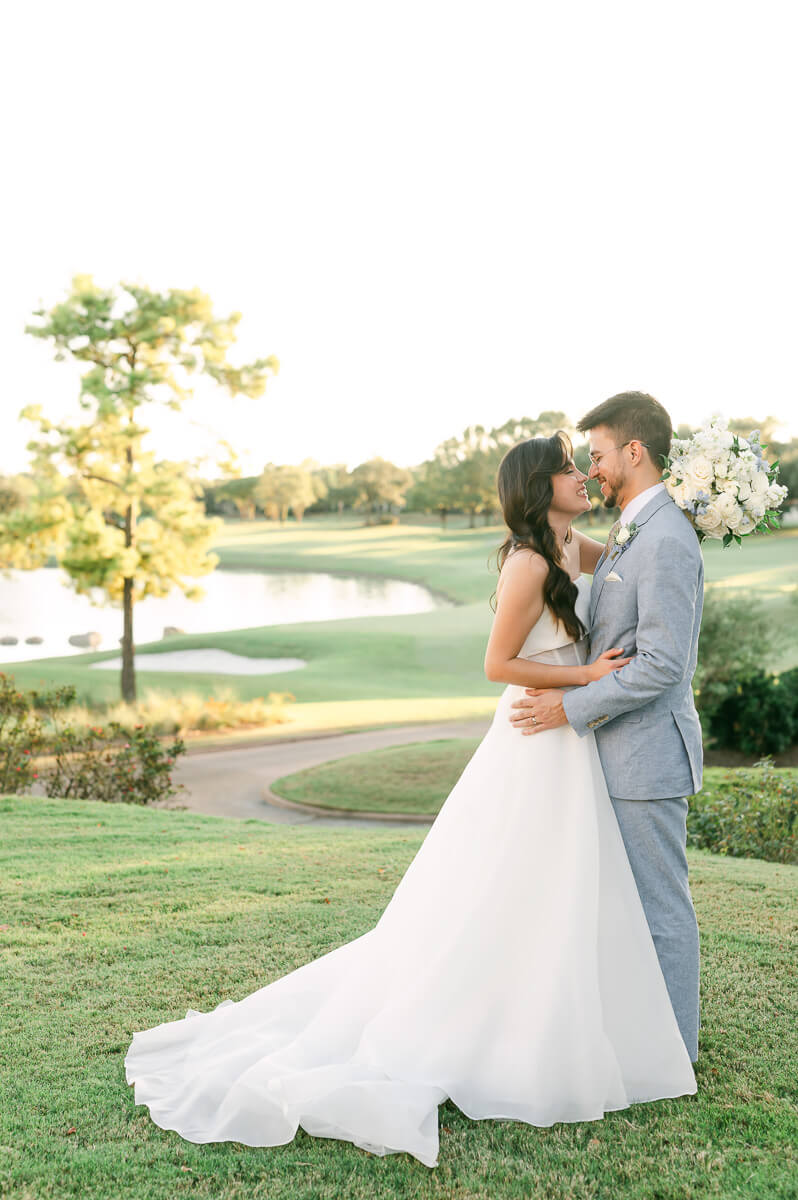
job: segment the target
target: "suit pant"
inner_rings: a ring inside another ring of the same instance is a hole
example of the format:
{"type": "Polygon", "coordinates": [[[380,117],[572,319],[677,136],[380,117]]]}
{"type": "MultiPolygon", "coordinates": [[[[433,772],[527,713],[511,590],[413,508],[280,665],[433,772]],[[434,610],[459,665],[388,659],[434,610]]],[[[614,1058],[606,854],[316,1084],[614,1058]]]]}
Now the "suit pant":
{"type": "Polygon", "coordinates": [[[699,1004],[699,940],[697,922],[689,887],[686,853],[686,821],[688,806],[686,798],[671,798],[646,801],[612,798],[613,806],[679,1027],[691,1060],[695,1062],[698,1054],[699,1004]]]}

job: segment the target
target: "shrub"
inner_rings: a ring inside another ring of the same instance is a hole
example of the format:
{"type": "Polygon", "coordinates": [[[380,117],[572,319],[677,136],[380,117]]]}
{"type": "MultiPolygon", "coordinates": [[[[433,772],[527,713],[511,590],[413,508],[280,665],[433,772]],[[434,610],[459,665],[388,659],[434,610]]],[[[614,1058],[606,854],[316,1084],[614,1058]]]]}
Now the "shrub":
{"type": "Polygon", "coordinates": [[[774,768],[772,760],[765,759],[752,768],[728,770],[717,785],[708,784],[701,793],[691,798],[687,821],[688,845],[735,857],[753,857],[781,863],[798,863],[798,777],[790,771],[774,768]]]}
{"type": "Polygon", "coordinates": [[[698,651],[698,661],[693,683],[696,705],[705,728],[712,726],[715,711],[738,686],[741,679],[761,671],[776,649],[776,639],[780,634],[768,617],[760,600],[752,596],[729,595],[716,588],[708,588],[705,596],[698,651]]]}
{"type": "Polygon", "coordinates": [[[108,726],[77,729],[69,724],[57,730],[48,748],[48,758],[40,767],[40,783],[46,795],[65,798],[149,804],[167,800],[181,789],[172,783],[171,770],[177,758],[186,748],[178,738],[169,746],[162,743],[151,729],[140,726],[128,732],[114,721],[108,726]]]}
{"type": "Polygon", "coordinates": [[[46,732],[38,710],[45,709],[52,714],[67,707],[74,701],[74,688],[62,687],[50,692],[22,692],[17,689],[13,677],[0,673],[0,794],[11,792],[21,793],[29,789],[38,776],[36,756],[44,751],[46,744],[46,732]]]}
{"type": "Polygon", "coordinates": [[[274,693],[248,700],[239,700],[231,689],[222,689],[214,696],[206,696],[192,690],[175,694],[152,689],[141,699],[132,703],[118,702],[110,704],[101,709],[85,705],[74,709],[72,717],[75,724],[88,727],[116,722],[124,729],[131,730],[138,725],[146,725],[159,735],[184,734],[195,730],[206,731],[220,729],[271,725],[287,721],[285,705],[295,698],[289,693],[274,693]]]}
{"type": "Polygon", "coordinates": [[[761,756],[781,753],[793,745],[798,737],[798,668],[776,676],[759,670],[730,683],[725,697],[716,703],[708,723],[710,736],[718,746],[738,749],[742,752],[761,756]]]}
{"type": "Polygon", "coordinates": [[[64,687],[48,692],[22,692],[16,688],[13,678],[0,673],[0,793],[22,793],[38,786],[46,795],[145,804],[167,799],[179,790],[171,781],[171,768],[185,747],[178,738],[169,746],[161,743],[154,730],[139,724],[128,730],[113,720],[105,726],[75,724],[72,706],[75,700],[74,688],[64,687]],[[63,721],[64,711],[70,712],[70,721],[63,721]]]}

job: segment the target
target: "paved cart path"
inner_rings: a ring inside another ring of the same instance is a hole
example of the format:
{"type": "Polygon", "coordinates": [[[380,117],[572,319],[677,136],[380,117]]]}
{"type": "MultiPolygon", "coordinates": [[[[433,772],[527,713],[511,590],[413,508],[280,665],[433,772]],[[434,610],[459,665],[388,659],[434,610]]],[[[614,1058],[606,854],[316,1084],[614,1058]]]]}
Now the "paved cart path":
{"type": "MultiPolygon", "coordinates": [[[[313,824],[319,826],[350,828],[376,828],[374,819],[316,815],[284,807],[270,792],[271,784],[281,777],[318,764],[354,754],[387,747],[446,738],[480,737],[487,731],[489,721],[481,720],[398,727],[242,747],[192,752],[181,759],[174,773],[175,780],[186,788],[176,802],[195,812],[242,819],[254,818],[277,824],[313,824]]],[[[388,828],[395,823],[382,820],[377,827],[388,828]]]]}

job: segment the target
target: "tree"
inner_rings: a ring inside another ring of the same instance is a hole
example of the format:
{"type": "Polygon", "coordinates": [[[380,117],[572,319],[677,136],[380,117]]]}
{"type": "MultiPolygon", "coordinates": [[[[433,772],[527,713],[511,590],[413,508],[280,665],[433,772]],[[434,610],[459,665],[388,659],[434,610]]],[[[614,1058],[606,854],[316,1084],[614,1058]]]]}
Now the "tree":
{"type": "Polygon", "coordinates": [[[488,521],[496,500],[496,473],[492,458],[488,451],[479,450],[464,458],[451,469],[453,488],[458,503],[469,515],[469,526],[475,528],[477,513],[486,512],[488,521]]]}
{"type": "Polygon", "coordinates": [[[436,457],[424,462],[413,471],[414,482],[407,496],[407,507],[415,511],[438,512],[442,527],[446,527],[449,512],[457,506],[457,482],[451,468],[443,465],[436,457]]]}
{"type": "Polygon", "coordinates": [[[449,492],[454,506],[469,513],[471,527],[475,526],[475,517],[478,512],[486,512],[489,516],[496,502],[496,469],[498,458],[494,436],[479,424],[465,429],[461,437],[447,439],[436,448],[435,459],[449,476],[449,492]]]}
{"type": "Polygon", "coordinates": [[[27,332],[54,345],[58,361],[71,358],[86,368],[81,377],[79,401],[87,416],[86,423],[50,422],[36,405],[23,410],[22,416],[38,425],[39,437],[30,443],[38,489],[35,501],[4,516],[0,522],[0,564],[30,568],[41,565],[54,552],[78,593],[101,589],[106,602],[121,604],[123,615],[121,691],[125,701],[135,699],[133,616],[135,603],[148,595],[165,596],[175,585],[195,599],[202,594],[189,580],[212,570],[218,561],[208,550],[217,524],[205,516],[188,464],[158,458],[143,444],[149,431],[142,422],[144,406],[160,404],[179,411],[190,397],[190,377],[203,373],[231,394],[259,398],[279,363],[271,356],[237,368],[226,359],[241,314],[216,318],[209,297],[198,290],[156,292],[139,285],[123,284],[118,291],[98,287],[89,276],[76,277],[65,301],[48,310],[38,311],[27,332]]]}
{"type": "Polygon", "coordinates": [[[496,462],[496,466],[507,449],[521,441],[536,437],[552,437],[559,429],[571,435],[573,431],[572,423],[565,413],[558,410],[548,410],[541,413],[535,418],[523,417],[519,419],[510,419],[501,426],[495,427],[491,430],[489,436],[498,453],[496,462]]]}
{"type": "Polygon", "coordinates": [[[255,491],[259,478],[258,476],[241,477],[225,481],[214,488],[214,503],[228,501],[234,508],[241,520],[253,520],[256,514],[256,508],[255,491]]]}
{"type": "Polygon", "coordinates": [[[357,490],[357,503],[369,513],[373,514],[403,506],[405,494],[412,484],[412,476],[409,471],[381,458],[377,457],[357,466],[351,473],[352,482],[357,490]]]}
{"type": "Polygon", "coordinates": [[[325,466],[314,463],[310,468],[316,492],[316,497],[312,509],[317,512],[341,512],[346,508],[351,508],[357,501],[358,491],[347,468],[344,464],[325,466]]]}
{"type": "Polygon", "coordinates": [[[306,508],[314,502],[316,494],[311,473],[302,467],[270,464],[266,465],[255,486],[254,498],[268,515],[276,514],[281,523],[285,521],[288,511],[292,510],[297,521],[301,521],[306,508]]]}
{"type": "Polygon", "coordinates": [[[35,484],[29,476],[23,475],[0,477],[0,514],[6,514],[23,507],[36,492],[35,484]]]}

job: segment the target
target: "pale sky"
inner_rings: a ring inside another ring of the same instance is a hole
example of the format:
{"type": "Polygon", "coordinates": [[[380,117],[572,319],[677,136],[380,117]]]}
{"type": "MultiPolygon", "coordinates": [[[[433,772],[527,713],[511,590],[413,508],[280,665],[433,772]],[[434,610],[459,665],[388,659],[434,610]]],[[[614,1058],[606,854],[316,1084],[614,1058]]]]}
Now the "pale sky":
{"type": "MultiPolygon", "coordinates": [[[[4,11],[3,142],[2,436],[0,472],[24,469],[27,432],[15,419],[23,404],[40,402],[51,417],[68,412],[76,396],[73,371],[21,331],[33,308],[58,302],[74,273],[91,273],[104,286],[125,278],[160,288],[200,286],[223,312],[241,310],[240,358],[277,354],[283,369],[261,402],[202,393],[188,417],[216,429],[243,451],[246,469],[310,458],[353,465],[376,453],[412,465],[466,426],[561,408],[574,418],[617,390],[639,388],[658,396],[678,424],[714,413],[776,415],[798,434],[795,352],[798,310],[798,190],[794,168],[796,106],[795,9],[790,2],[549,3],[451,0],[138,1],[134,4],[41,1],[4,11]]],[[[170,457],[201,452],[206,434],[164,421],[158,445],[170,457]]]]}

